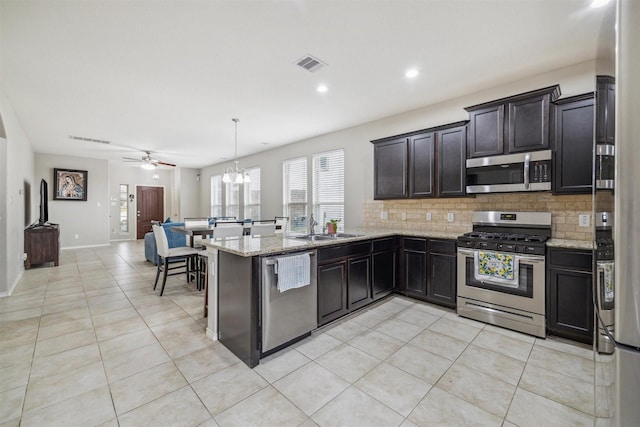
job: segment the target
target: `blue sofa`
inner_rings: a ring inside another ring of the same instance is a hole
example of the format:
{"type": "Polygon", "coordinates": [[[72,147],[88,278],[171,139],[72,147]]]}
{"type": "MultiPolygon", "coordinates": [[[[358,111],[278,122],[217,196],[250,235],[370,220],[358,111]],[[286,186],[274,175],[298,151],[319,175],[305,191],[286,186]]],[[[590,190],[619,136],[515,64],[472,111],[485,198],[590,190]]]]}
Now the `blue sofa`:
{"type": "MultiPolygon", "coordinates": [[[[184,222],[166,222],[161,224],[165,230],[167,237],[169,248],[184,246],[187,246],[187,236],[183,234],[172,232],[170,227],[179,226],[184,226],[184,222]]],[[[156,266],[158,261],[157,248],[154,233],[150,232],[144,236],[145,252],[145,258],[156,266]]]]}

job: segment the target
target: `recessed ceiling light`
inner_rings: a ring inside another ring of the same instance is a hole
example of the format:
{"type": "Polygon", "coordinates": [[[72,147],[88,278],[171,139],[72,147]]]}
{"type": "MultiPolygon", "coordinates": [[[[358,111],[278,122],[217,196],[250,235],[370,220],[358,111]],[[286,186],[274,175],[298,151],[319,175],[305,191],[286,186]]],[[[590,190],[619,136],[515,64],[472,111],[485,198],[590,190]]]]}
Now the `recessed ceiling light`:
{"type": "Polygon", "coordinates": [[[317,91],[321,93],[324,93],[328,91],[328,87],[326,85],[322,84],[321,84],[317,87],[317,91]]]}
{"type": "Polygon", "coordinates": [[[609,0],[592,0],[591,4],[590,5],[591,8],[598,8],[604,6],[609,3],[609,0]]]}
{"type": "Polygon", "coordinates": [[[418,76],[419,75],[419,71],[417,69],[413,68],[414,69],[409,69],[405,74],[406,77],[409,78],[414,78],[418,76]]]}

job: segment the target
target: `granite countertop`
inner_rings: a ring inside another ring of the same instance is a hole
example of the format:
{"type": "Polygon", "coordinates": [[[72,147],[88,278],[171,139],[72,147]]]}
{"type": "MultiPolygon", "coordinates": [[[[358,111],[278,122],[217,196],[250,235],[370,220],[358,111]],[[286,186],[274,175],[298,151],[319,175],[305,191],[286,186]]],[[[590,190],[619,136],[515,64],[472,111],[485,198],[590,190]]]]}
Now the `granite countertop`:
{"type": "MultiPolygon", "coordinates": [[[[395,236],[409,236],[455,240],[462,233],[456,232],[450,232],[403,229],[357,228],[348,230],[349,234],[357,234],[358,236],[332,240],[308,241],[294,238],[294,235],[278,234],[274,236],[261,237],[255,236],[244,236],[239,238],[209,239],[203,240],[204,246],[246,257],[304,250],[371,239],[395,236]]],[[[589,250],[593,250],[593,242],[589,241],[551,238],[547,242],[547,246],[552,247],[589,250]]]]}
{"type": "Polygon", "coordinates": [[[295,238],[291,235],[278,234],[274,236],[261,237],[255,236],[244,236],[239,238],[207,239],[202,241],[207,247],[247,257],[303,250],[354,242],[365,240],[399,235],[432,238],[455,239],[461,234],[457,232],[449,232],[414,230],[378,229],[361,228],[348,230],[349,234],[357,234],[359,236],[311,242],[295,238]]]}
{"type": "Polygon", "coordinates": [[[574,249],[581,249],[590,250],[594,249],[594,243],[591,241],[580,240],[562,239],[551,238],[547,241],[546,245],[549,247],[567,248],[574,249]]]}

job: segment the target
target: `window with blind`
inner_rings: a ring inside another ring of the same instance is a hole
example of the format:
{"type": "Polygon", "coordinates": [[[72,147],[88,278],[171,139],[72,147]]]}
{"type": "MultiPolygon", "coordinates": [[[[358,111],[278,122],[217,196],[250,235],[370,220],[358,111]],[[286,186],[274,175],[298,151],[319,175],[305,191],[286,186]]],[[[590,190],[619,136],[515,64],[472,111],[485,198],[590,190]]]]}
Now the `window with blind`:
{"type": "Polygon", "coordinates": [[[315,154],[313,157],[313,209],[314,217],[323,230],[327,222],[333,219],[339,220],[338,225],[338,231],[344,231],[344,149],[315,154]]]}
{"type": "Polygon", "coordinates": [[[260,208],[260,193],[261,189],[260,182],[260,169],[259,167],[246,170],[250,177],[250,182],[244,184],[244,206],[243,217],[246,218],[257,220],[261,219],[260,208]]]}
{"type": "Polygon", "coordinates": [[[233,183],[225,183],[225,205],[224,216],[236,217],[236,219],[241,219],[240,214],[240,185],[233,183]]]}
{"type": "Polygon", "coordinates": [[[307,160],[305,157],[283,161],[283,215],[289,217],[289,229],[293,232],[306,232],[307,224],[307,160]]]}
{"type": "Polygon", "coordinates": [[[222,176],[223,175],[215,175],[211,177],[211,199],[210,216],[213,217],[223,216],[222,176]]]}

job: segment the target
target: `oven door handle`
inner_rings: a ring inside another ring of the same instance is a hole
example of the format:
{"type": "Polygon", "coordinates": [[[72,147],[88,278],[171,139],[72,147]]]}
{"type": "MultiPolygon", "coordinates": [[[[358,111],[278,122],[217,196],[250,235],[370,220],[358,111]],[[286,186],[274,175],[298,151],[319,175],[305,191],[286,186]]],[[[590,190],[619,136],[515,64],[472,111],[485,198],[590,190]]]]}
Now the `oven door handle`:
{"type": "Polygon", "coordinates": [[[518,260],[520,263],[531,264],[535,264],[542,263],[546,260],[544,256],[530,256],[532,255],[523,256],[517,255],[518,260]]]}
{"type": "Polygon", "coordinates": [[[457,252],[462,255],[473,256],[475,251],[471,249],[468,249],[458,248],[457,252]]]}
{"type": "MultiPolygon", "coordinates": [[[[531,264],[535,264],[540,263],[545,261],[545,257],[536,255],[521,255],[517,253],[513,253],[518,259],[519,263],[531,264]]],[[[462,255],[474,257],[476,250],[462,248],[458,248],[457,252],[462,255]]],[[[490,251],[493,252],[500,252],[498,251],[490,251]]]]}

